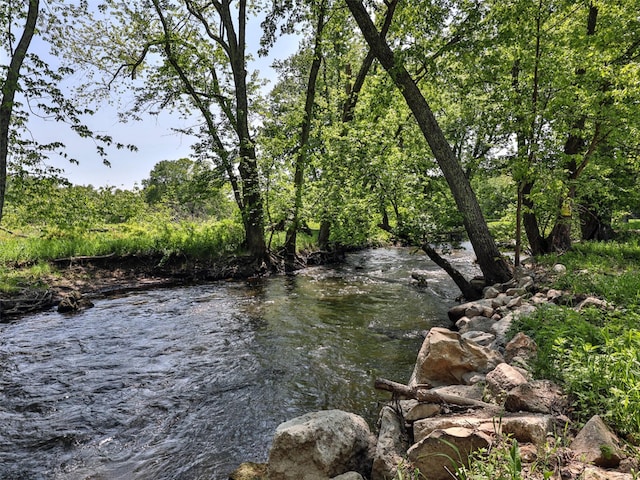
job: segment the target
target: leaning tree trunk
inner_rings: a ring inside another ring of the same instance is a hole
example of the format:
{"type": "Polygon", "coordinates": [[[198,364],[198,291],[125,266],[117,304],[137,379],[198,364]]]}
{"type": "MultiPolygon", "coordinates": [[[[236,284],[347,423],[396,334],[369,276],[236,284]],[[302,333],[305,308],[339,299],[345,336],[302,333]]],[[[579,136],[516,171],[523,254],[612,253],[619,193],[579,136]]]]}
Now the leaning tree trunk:
{"type": "Polygon", "coordinates": [[[21,37],[15,50],[12,55],[5,79],[2,85],[2,98],[0,102],[0,223],[2,221],[7,180],[7,167],[9,136],[9,132],[13,110],[15,95],[18,89],[18,80],[20,75],[20,71],[35,31],[39,10],[39,0],[29,0],[26,23],[21,37]]]}
{"type": "Polygon", "coordinates": [[[512,276],[509,267],[499,251],[490,233],[474,192],[459,162],[446,139],[429,105],[414,80],[401,62],[397,60],[393,52],[377,30],[362,3],[357,0],[345,0],[347,5],[360,28],[369,46],[403,95],[436,159],[450,188],[459,210],[463,216],[464,225],[477,257],[478,262],[487,283],[500,283],[508,281],[512,276]]]}

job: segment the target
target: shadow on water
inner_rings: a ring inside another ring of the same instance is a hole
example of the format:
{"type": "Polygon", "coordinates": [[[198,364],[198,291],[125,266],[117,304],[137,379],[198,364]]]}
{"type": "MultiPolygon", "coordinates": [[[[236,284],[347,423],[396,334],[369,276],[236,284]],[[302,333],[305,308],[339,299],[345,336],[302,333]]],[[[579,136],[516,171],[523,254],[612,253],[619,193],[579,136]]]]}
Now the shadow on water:
{"type": "MultiPolygon", "coordinates": [[[[383,394],[374,391],[372,382],[378,376],[407,382],[425,330],[446,323],[446,312],[457,292],[448,278],[422,255],[412,255],[408,249],[376,249],[350,255],[346,263],[336,268],[312,267],[293,275],[265,279],[254,285],[221,282],[215,284],[145,292],[97,302],[95,308],[68,317],[50,311],[0,327],[0,479],[224,479],[241,461],[265,461],[274,430],[280,422],[310,411],[337,408],[362,414],[373,426],[383,394]],[[429,287],[417,290],[408,283],[413,268],[429,272],[429,287]]],[[[469,254],[462,254],[458,261],[471,264],[469,254]]]]}

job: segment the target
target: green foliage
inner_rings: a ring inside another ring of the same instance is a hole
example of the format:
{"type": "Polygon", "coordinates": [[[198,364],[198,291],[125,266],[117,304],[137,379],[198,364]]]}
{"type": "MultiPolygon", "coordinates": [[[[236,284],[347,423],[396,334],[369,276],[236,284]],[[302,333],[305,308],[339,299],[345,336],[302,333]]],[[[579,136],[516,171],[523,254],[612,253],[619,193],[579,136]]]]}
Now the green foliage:
{"type": "Polygon", "coordinates": [[[233,213],[233,204],[220,178],[220,174],[204,163],[184,158],[172,161],[164,160],[157,163],[150,173],[149,178],[142,181],[144,198],[147,203],[152,206],[166,205],[177,218],[228,218],[233,213]]]}
{"type": "Polygon", "coordinates": [[[165,217],[160,216],[147,223],[138,223],[132,222],[102,229],[98,231],[60,230],[50,231],[45,235],[31,235],[24,237],[6,234],[2,240],[3,248],[0,254],[0,264],[9,265],[21,265],[61,258],[80,256],[94,256],[111,254],[120,255],[161,255],[165,257],[172,255],[183,255],[194,258],[211,258],[235,251],[241,246],[243,239],[242,226],[230,219],[217,222],[172,222],[165,217]]]}
{"type": "Polygon", "coordinates": [[[626,243],[587,242],[577,245],[561,258],[548,256],[541,260],[550,265],[560,260],[567,268],[567,273],[558,277],[554,286],[578,293],[597,295],[619,306],[614,310],[588,309],[578,312],[567,306],[548,306],[540,308],[533,314],[519,319],[514,326],[514,331],[523,331],[532,337],[538,345],[538,355],[534,365],[535,375],[556,380],[563,384],[573,399],[580,419],[585,420],[595,413],[600,414],[618,431],[638,441],[640,436],[640,284],[638,277],[640,262],[640,250],[637,239],[626,243]]]}
{"type": "Polygon", "coordinates": [[[483,448],[471,453],[468,467],[461,465],[457,466],[455,478],[462,480],[520,480],[524,479],[518,442],[507,437],[499,437],[494,445],[489,448],[483,448]]]}

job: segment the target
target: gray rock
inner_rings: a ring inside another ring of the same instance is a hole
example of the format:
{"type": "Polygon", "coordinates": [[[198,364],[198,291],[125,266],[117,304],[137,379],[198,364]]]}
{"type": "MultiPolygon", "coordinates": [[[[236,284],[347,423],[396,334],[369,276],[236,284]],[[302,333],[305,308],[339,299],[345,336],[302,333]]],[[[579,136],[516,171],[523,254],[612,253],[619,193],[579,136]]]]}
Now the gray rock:
{"type": "Polygon", "coordinates": [[[372,467],[371,476],[371,480],[384,480],[388,478],[393,478],[396,474],[398,467],[406,456],[409,445],[408,439],[403,427],[403,421],[394,409],[388,406],[384,406],[380,412],[379,425],[379,433],[372,467]]]}
{"type": "Polygon", "coordinates": [[[268,479],[273,480],[295,480],[303,478],[307,480],[323,480],[353,471],[366,475],[371,471],[373,451],[375,441],[365,421],[360,416],[338,410],[331,410],[310,413],[281,424],[276,430],[269,456],[268,479]]]}
{"type": "Polygon", "coordinates": [[[356,472],[349,472],[342,474],[332,478],[331,480],[364,480],[364,477],[360,474],[356,472]]]}
{"type": "Polygon", "coordinates": [[[472,341],[482,346],[488,347],[496,338],[494,334],[482,331],[476,330],[466,331],[466,332],[462,334],[462,338],[466,340],[472,341]]]}
{"type": "Polygon", "coordinates": [[[508,392],[505,401],[505,409],[510,412],[526,411],[531,412],[549,414],[563,411],[567,403],[567,398],[563,393],[559,386],[547,380],[538,380],[531,382],[519,385],[508,392]]]}
{"type": "Polygon", "coordinates": [[[495,369],[487,374],[486,378],[487,388],[493,397],[499,401],[502,401],[505,397],[507,392],[519,385],[527,383],[527,379],[516,369],[506,363],[503,363],[498,365],[495,369]]]}
{"type": "Polygon", "coordinates": [[[451,472],[457,471],[453,461],[458,465],[468,465],[468,458],[470,453],[481,448],[488,448],[491,444],[491,438],[482,432],[469,428],[453,427],[435,431],[418,443],[414,444],[408,451],[408,458],[424,477],[430,480],[448,480],[452,479],[451,472]]]}
{"type": "MultiPolygon", "coordinates": [[[[491,329],[495,321],[488,317],[482,316],[475,316],[473,317],[469,317],[468,321],[459,330],[460,333],[463,334],[467,332],[472,331],[491,332],[491,329]]],[[[456,327],[458,324],[456,322],[456,327]]]]}
{"type": "Polygon", "coordinates": [[[619,466],[620,462],[625,456],[621,449],[621,445],[620,441],[607,426],[602,420],[600,416],[596,415],[589,420],[576,436],[571,444],[570,448],[576,454],[576,458],[587,463],[591,463],[597,466],[607,468],[615,468],[619,466]]]}

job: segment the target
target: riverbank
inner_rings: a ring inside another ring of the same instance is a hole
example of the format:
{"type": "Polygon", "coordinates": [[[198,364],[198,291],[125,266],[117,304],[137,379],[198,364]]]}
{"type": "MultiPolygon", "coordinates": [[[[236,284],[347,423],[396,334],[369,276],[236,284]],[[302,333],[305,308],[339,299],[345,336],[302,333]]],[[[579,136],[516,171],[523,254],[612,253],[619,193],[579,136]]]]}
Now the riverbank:
{"type": "MultiPolygon", "coordinates": [[[[284,272],[284,266],[281,260],[273,257],[269,266],[264,262],[256,263],[251,257],[240,255],[225,255],[215,259],[189,258],[183,255],[110,255],[68,257],[47,262],[47,268],[36,276],[30,275],[25,266],[15,268],[18,272],[22,269],[25,273],[16,288],[2,294],[0,301],[0,321],[8,321],[19,316],[56,307],[61,301],[72,296],[85,299],[89,302],[93,299],[119,295],[129,292],[223,280],[247,280],[284,272]]],[[[343,249],[335,252],[306,251],[299,254],[300,269],[310,265],[326,264],[339,261],[347,250],[343,249]]]]}

